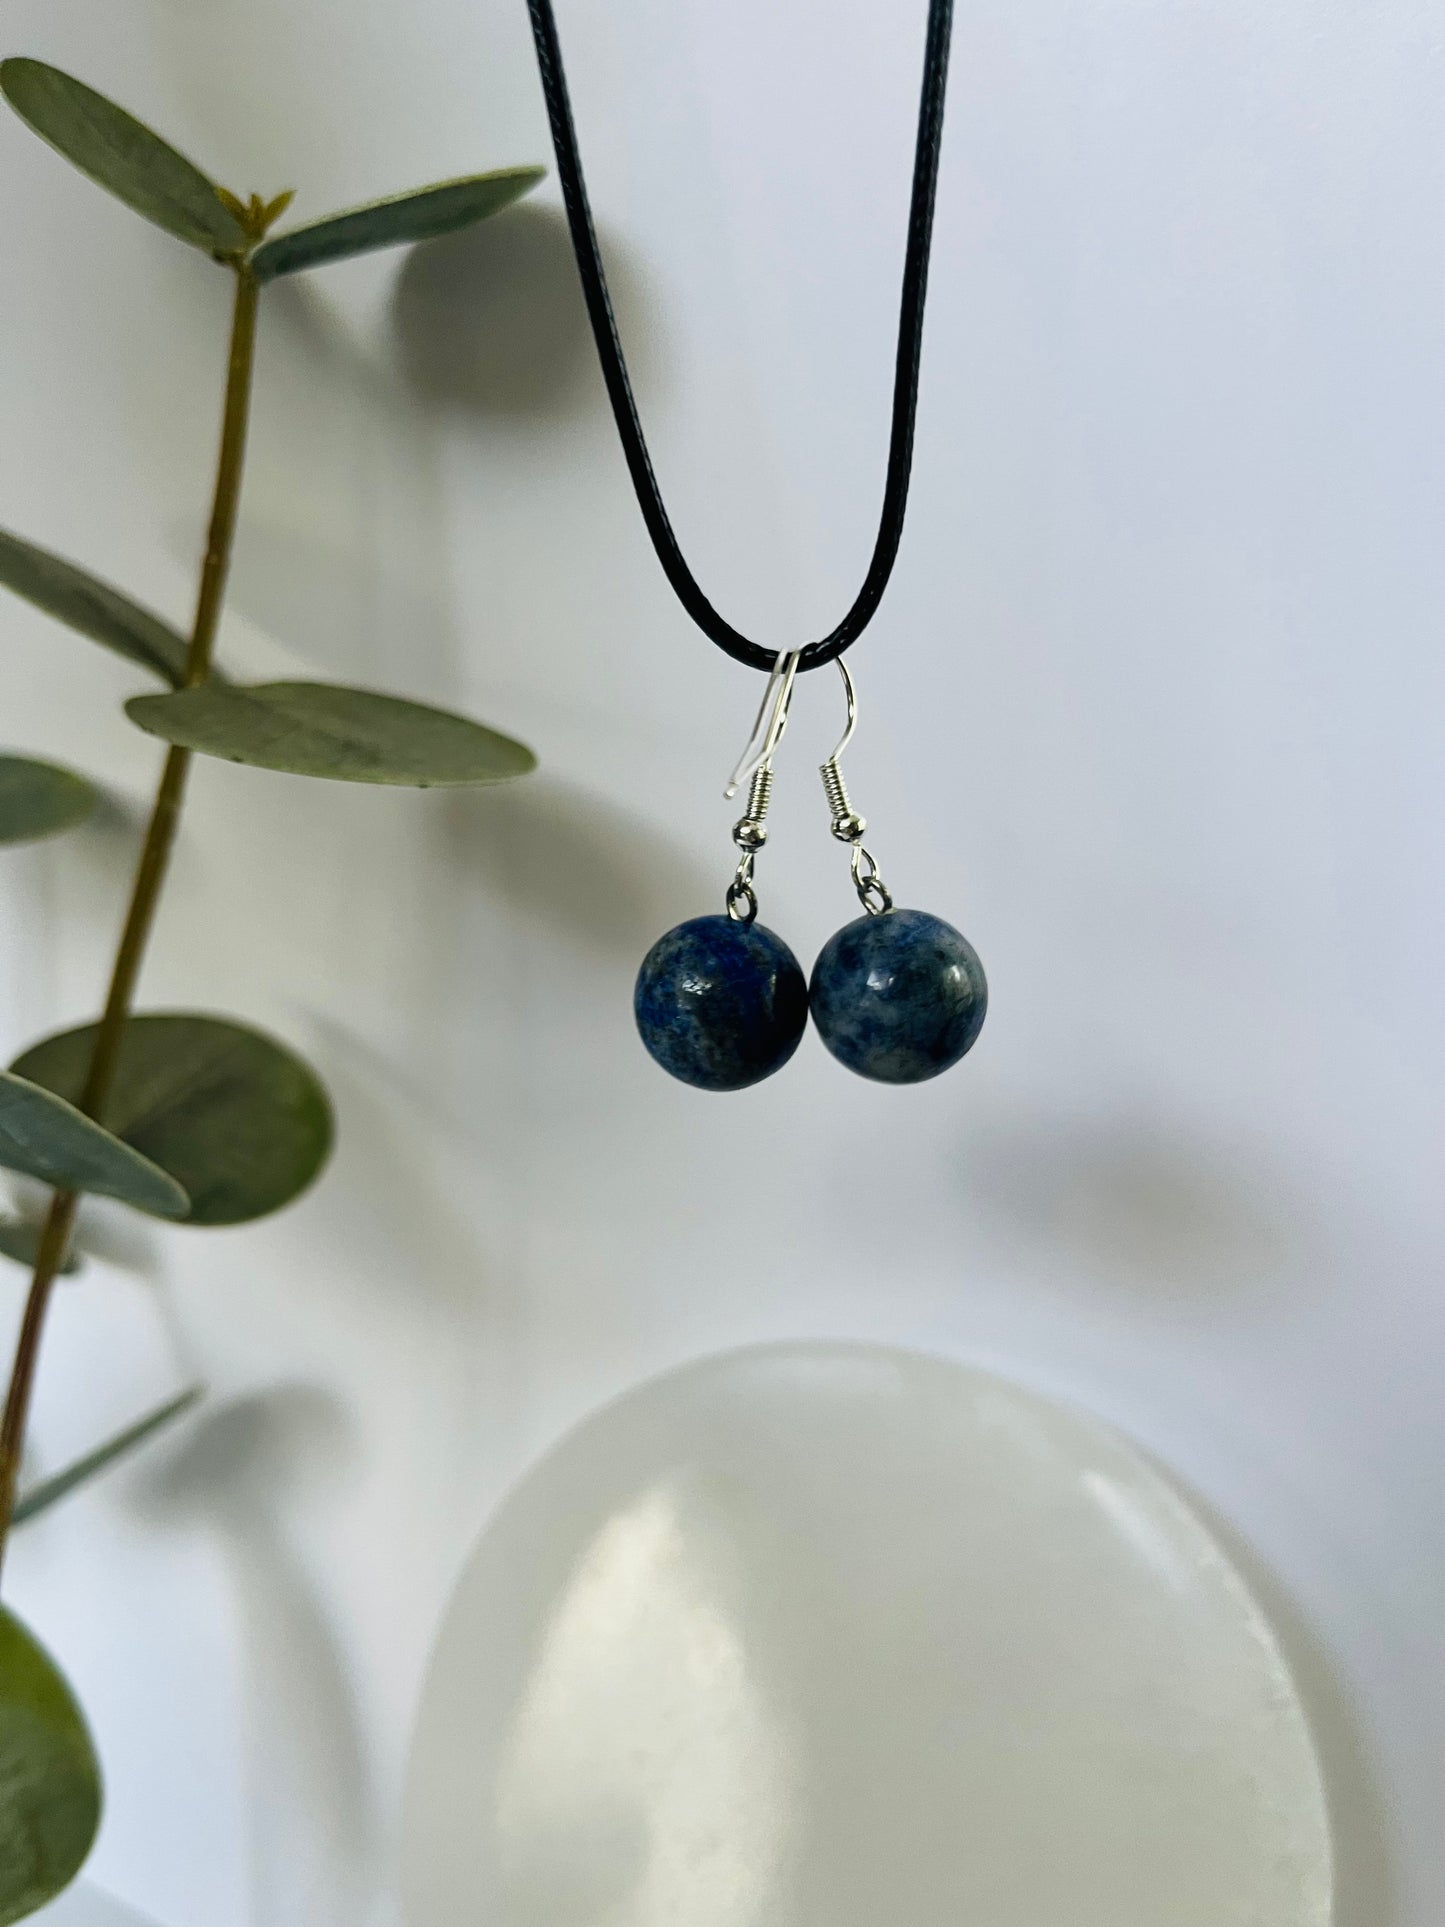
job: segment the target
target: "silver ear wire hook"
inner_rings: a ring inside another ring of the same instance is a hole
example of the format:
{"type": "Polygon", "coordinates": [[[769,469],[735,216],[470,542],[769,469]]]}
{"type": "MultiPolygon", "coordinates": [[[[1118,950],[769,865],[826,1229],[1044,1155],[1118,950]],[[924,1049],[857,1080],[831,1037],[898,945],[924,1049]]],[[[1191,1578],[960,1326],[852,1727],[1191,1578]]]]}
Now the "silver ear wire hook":
{"type": "Polygon", "coordinates": [[[735,797],[744,781],[749,784],[747,806],[731,834],[741,853],[733,881],[728,888],[726,901],[729,918],[750,925],[757,915],[757,900],[753,882],[756,854],[767,840],[766,817],[773,783],[772,758],[786,730],[793,689],[801,651],[779,653],[768,680],[749,740],[724,791],[725,798],[735,797]]]}
{"type": "Polygon", "coordinates": [[[828,759],[819,768],[832,818],[832,834],[841,841],[853,843],[866,829],[866,821],[853,811],[840,765],[840,758],[851,742],[857,726],[858,710],[856,691],[849,669],[841,657],[836,662],[844,685],[847,705],[847,723],[842,737],[828,759]]]}
{"type": "Polygon", "coordinates": [[[892,908],[892,898],[882,880],[875,861],[861,843],[867,821],[854,810],[840,766],[840,758],[851,742],[857,726],[858,710],[856,690],[848,667],[840,655],[836,661],[844,685],[847,707],[847,721],[843,735],[831,755],[819,768],[830,812],[832,836],[851,847],[851,873],[859,898],[869,915],[878,915],[892,908]]]}
{"type": "Polygon", "coordinates": [[[769,677],[749,739],[724,791],[724,797],[730,800],[737,794],[742,785],[769,763],[785,732],[801,651],[779,653],[769,677]]]}
{"type": "Polygon", "coordinates": [[[836,762],[851,742],[857,726],[858,706],[855,686],[846,661],[841,656],[835,659],[844,686],[847,706],[847,722],[844,734],[832,753],[830,761],[836,762]]]}

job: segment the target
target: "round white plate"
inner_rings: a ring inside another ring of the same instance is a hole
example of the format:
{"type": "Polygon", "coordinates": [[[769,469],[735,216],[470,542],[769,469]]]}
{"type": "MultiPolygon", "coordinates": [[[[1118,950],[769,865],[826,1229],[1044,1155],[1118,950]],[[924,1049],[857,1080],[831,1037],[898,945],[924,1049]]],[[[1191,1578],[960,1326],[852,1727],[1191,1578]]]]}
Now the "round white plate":
{"type": "Polygon", "coordinates": [[[972,1368],[876,1347],[797,1345],[731,1353],[649,1383],[581,1424],[526,1478],[485,1532],[448,1611],[423,1698],[409,1775],[404,1874],[408,1927],[1117,1927],[1324,1927],[1331,1917],[1330,1848],[1320,1776],[1304,1717],[1270,1626],[1213,1537],[1149,1462],[1108,1426],[972,1368]]]}

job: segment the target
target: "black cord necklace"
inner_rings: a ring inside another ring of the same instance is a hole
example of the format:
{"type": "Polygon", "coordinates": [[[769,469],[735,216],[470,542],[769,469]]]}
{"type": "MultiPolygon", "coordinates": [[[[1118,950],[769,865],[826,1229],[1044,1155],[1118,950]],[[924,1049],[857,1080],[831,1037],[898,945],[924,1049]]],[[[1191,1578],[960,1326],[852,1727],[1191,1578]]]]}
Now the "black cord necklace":
{"type": "MultiPolygon", "coordinates": [[[[644,521],[663,570],[690,618],[713,642],[741,663],[772,672],[781,653],[752,641],[726,621],[703,592],[680,549],[657,482],[628,373],[591,214],[551,0],[527,0],[570,233],[591,325],[616,423],[644,521]]],[[[891,429],[880,523],[868,568],[854,602],[835,629],[798,651],[797,670],[808,670],[840,656],[863,632],[879,605],[896,559],[904,522],[913,445],[925,299],[944,108],[953,0],[930,0],[896,354],[891,429]]]]}
{"type": "Polygon", "coordinates": [[[853,809],[838,765],[856,720],[855,691],[843,653],[866,628],[880,602],[897,556],[905,514],[915,426],[923,319],[945,96],[952,0],[930,0],[896,354],[890,438],[880,523],[867,570],[853,605],[829,635],[793,650],[766,649],[731,626],[705,596],[680,549],[658,486],[632,390],[593,226],[551,0],[527,0],[572,242],[607,390],[642,515],[663,570],[690,618],[728,655],[771,676],[752,741],[726,794],[748,781],[748,803],[732,834],[740,855],[723,914],[694,918],[665,933],[644,958],[633,997],[642,1042],[657,1063],[684,1083],[710,1091],[739,1091],[771,1075],[793,1057],[811,1012],[827,1049],[851,1070],[886,1083],[912,1083],[937,1075],[969,1051],[985,1018],[988,989],[978,954],[955,927],[927,913],[897,909],[861,839],[867,824],[853,809]],[[833,837],[850,847],[851,875],[864,913],[825,944],[808,982],[788,944],[757,920],[754,860],[766,841],[773,754],[783,735],[795,676],[836,659],[847,695],[848,725],[842,740],[821,771],[833,837]]]}

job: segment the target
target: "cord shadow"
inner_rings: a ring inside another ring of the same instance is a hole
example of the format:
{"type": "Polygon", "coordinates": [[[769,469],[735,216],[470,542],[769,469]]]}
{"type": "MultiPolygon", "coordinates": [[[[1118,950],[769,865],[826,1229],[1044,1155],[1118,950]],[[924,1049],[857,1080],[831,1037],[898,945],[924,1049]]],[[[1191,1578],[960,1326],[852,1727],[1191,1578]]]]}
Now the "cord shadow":
{"type": "MultiPolygon", "coordinates": [[[[435,404],[520,422],[572,418],[603,402],[604,396],[564,215],[559,208],[526,201],[459,235],[417,245],[410,253],[395,285],[391,316],[400,367],[413,393],[435,404]]],[[[635,385],[641,391],[656,379],[660,358],[640,272],[627,246],[609,238],[605,247],[613,298],[635,385]]]]}
{"type": "Polygon", "coordinates": [[[665,927],[712,905],[722,886],[651,825],[588,793],[542,775],[491,794],[456,792],[445,798],[438,813],[440,852],[454,871],[480,879],[487,890],[555,934],[624,959],[639,959],[665,927]]]}
{"type": "Polygon", "coordinates": [[[1012,1240],[1021,1236],[1054,1249],[1107,1286],[1174,1304],[1246,1290],[1268,1289],[1298,1272],[1308,1254],[1309,1237],[1281,1188],[1270,1188],[1268,1172],[1237,1162],[1223,1151],[1161,1123],[1137,1117],[1013,1134],[970,1150],[970,1174],[981,1208],[998,1215],[1012,1240]]]}
{"type": "Polygon", "coordinates": [[[366,1895],[376,1830],[353,1689],[323,1607],[290,1544],[280,1515],[284,1500],[305,1485],[332,1481],[351,1458],[350,1429],[336,1400],[317,1388],[299,1383],[240,1398],[200,1414],[179,1446],[148,1472],[133,1502],[150,1515],[200,1518],[218,1531],[232,1568],[240,1609],[244,1695],[254,1744],[251,1859],[254,1917],[261,1924],[298,1919],[296,1886],[305,1887],[307,1921],[317,1927],[351,1927],[366,1895]]]}

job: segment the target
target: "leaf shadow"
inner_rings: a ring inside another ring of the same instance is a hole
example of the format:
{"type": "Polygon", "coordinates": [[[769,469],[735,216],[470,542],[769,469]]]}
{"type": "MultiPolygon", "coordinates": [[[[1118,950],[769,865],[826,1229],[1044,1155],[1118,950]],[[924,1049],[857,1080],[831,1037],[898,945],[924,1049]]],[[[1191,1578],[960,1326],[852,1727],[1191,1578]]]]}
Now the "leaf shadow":
{"type": "Polygon", "coordinates": [[[478,1242],[473,1202],[426,1147],[438,1140],[455,1143],[463,1132],[458,1120],[446,1112],[429,1082],[410,1065],[395,1063],[358,1029],[321,1010],[309,1009],[308,1022],[325,1052],[324,1071],[340,1119],[331,1186],[319,1193],[312,1208],[327,1217],[324,1234],[340,1253],[354,1245],[363,1261],[355,1267],[358,1280],[382,1276],[404,1280],[407,1299],[416,1308],[427,1302],[452,1320],[470,1321],[481,1298],[492,1320],[506,1316],[504,1290],[487,1253],[478,1242]]]}
{"type": "MultiPolygon", "coordinates": [[[[91,1259],[134,1275],[145,1283],[154,1283],[160,1275],[161,1254],[156,1222],[122,1204],[88,1194],[81,1198],[71,1248],[82,1264],[91,1259]]],[[[11,1204],[9,1215],[38,1230],[43,1225],[53,1193],[47,1187],[14,1173],[6,1173],[11,1204]]]]}
{"type": "MultiPolygon", "coordinates": [[[[256,655],[272,671],[270,643],[347,681],[385,681],[390,666],[447,655],[450,642],[439,545],[440,507],[432,425],[387,364],[387,353],[371,353],[345,316],[300,278],[282,279],[267,290],[266,353],[258,367],[250,472],[227,585],[228,612],[220,637],[220,664],[244,680],[256,655]]],[[[189,571],[205,546],[201,520],[175,517],[164,530],[170,554],[189,571]]]]}
{"type": "Polygon", "coordinates": [[[91,1882],[83,1880],[74,1883],[33,1917],[33,1927],[158,1927],[152,1916],[143,1916],[91,1882]]]}
{"type": "MultiPolygon", "coordinates": [[[[459,235],[417,245],[407,258],[395,285],[390,313],[400,368],[414,393],[432,403],[506,420],[570,419],[605,402],[565,217],[560,208],[531,200],[459,235]]],[[[661,361],[660,344],[635,255],[612,236],[605,241],[609,283],[635,386],[641,391],[656,381],[661,361]]]]}
{"type": "Polygon", "coordinates": [[[240,1608],[243,1696],[255,1742],[251,1765],[259,1780],[252,1802],[251,1878],[256,1918],[291,1917],[277,1883],[295,1878],[297,1842],[303,1830],[313,1920],[340,1925],[367,1890],[376,1827],[358,1708],[333,1628],[285,1528],[284,1508],[306,1489],[334,1485],[355,1455],[351,1426],[337,1400],[314,1385],[291,1384],[234,1399],[201,1413],[182,1440],[132,1488],[132,1502],[143,1514],[169,1522],[198,1517],[218,1531],[232,1571],[240,1608]]]}
{"type": "Polygon", "coordinates": [[[377,654],[372,640],[380,636],[405,636],[408,655],[429,662],[443,657],[450,638],[446,617],[439,600],[419,584],[382,569],[374,556],[323,541],[296,528],[245,520],[240,528],[228,590],[230,603],[251,623],[306,662],[319,664],[346,678],[354,678],[358,666],[377,654]]]}
{"type": "MultiPolygon", "coordinates": [[[[88,818],[61,843],[53,845],[58,859],[74,870],[83,884],[77,896],[79,917],[106,931],[105,946],[114,942],[112,920],[120,917],[126,888],[149,820],[151,799],[143,794],[106,784],[97,786],[98,803],[88,818]]],[[[145,694],[155,685],[146,684],[145,694]]]]}
{"type": "Polygon", "coordinates": [[[490,793],[456,791],[446,798],[437,814],[441,853],[452,870],[479,879],[487,890],[553,934],[625,958],[639,959],[665,927],[710,906],[720,892],[720,882],[653,826],[589,792],[545,775],[490,793]]]}
{"type": "Polygon", "coordinates": [[[75,1247],[83,1258],[93,1259],[134,1275],[145,1282],[154,1283],[160,1274],[161,1249],[156,1222],[136,1212],[97,1198],[82,1199],[75,1234],[75,1247]]]}
{"type": "Polygon", "coordinates": [[[142,794],[123,791],[111,784],[97,783],[96,788],[96,804],[91,814],[78,829],[77,840],[82,843],[89,841],[105,841],[109,846],[122,839],[132,843],[144,830],[149,816],[150,799],[142,794]]]}

